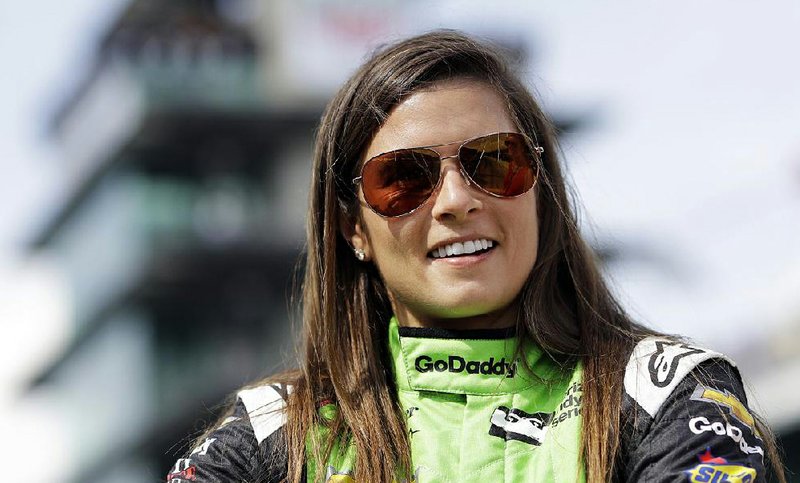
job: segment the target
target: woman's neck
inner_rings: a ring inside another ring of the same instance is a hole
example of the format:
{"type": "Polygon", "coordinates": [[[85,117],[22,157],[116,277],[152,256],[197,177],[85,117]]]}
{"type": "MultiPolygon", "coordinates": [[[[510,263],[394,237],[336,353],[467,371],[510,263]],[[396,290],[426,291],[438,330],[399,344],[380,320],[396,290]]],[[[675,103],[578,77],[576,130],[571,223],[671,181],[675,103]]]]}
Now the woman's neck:
{"type": "Polygon", "coordinates": [[[441,317],[418,313],[410,308],[392,303],[399,326],[418,327],[427,327],[454,330],[499,329],[512,327],[516,325],[519,304],[515,302],[506,307],[487,313],[465,316],[441,317]]]}

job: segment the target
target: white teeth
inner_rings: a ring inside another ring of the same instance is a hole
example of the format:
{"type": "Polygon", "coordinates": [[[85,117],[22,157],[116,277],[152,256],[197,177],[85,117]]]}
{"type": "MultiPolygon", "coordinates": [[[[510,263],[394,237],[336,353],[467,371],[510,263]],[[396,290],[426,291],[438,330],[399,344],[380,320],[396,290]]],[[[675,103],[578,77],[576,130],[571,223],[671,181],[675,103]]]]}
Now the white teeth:
{"type": "Polygon", "coordinates": [[[449,256],[455,256],[465,254],[470,254],[480,250],[484,250],[493,247],[493,241],[485,239],[478,239],[464,242],[457,242],[432,250],[431,255],[434,258],[441,258],[449,256]]]}

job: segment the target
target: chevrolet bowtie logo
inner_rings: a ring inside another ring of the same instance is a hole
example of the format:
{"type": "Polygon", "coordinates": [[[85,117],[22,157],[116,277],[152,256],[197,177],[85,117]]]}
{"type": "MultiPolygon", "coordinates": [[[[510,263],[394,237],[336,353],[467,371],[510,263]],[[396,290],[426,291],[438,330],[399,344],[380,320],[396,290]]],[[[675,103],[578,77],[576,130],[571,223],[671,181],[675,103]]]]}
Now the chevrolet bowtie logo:
{"type": "Polygon", "coordinates": [[[695,389],[691,397],[692,400],[713,403],[728,408],[731,415],[754,431],[757,437],[760,437],[755,426],[755,422],[753,417],[743,404],[733,395],[726,390],[722,392],[712,388],[709,388],[698,385],[695,389]]]}

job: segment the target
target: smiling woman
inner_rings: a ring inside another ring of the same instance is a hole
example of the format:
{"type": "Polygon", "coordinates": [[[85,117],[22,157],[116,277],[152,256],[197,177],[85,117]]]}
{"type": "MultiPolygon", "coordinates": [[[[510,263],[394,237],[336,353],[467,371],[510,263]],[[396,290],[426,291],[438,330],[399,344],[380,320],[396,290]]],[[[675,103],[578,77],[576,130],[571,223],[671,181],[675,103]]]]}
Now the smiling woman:
{"type": "MultiPolygon", "coordinates": [[[[426,186],[391,187],[420,206],[406,206],[406,212],[387,218],[366,197],[374,184],[384,185],[372,176],[362,176],[360,198],[373,209],[362,209],[354,222],[346,224],[351,245],[363,251],[367,260],[374,261],[385,285],[395,314],[401,326],[441,327],[466,329],[514,326],[519,305],[515,302],[536,261],[538,238],[538,222],[535,193],[532,182],[513,197],[493,195],[480,187],[494,179],[475,176],[478,164],[503,164],[503,171],[510,171],[511,164],[487,153],[509,150],[492,141],[500,137],[514,139],[513,134],[489,134],[513,132],[518,129],[507,112],[505,100],[489,85],[482,81],[465,78],[454,78],[433,83],[408,95],[395,106],[366,149],[364,170],[375,162],[379,152],[396,165],[395,152],[420,151],[416,146],[431,146],[433,157],[431,176],[417,175],[427,181],[426,186]],[[472,138],[487,144],[480,154],[467,159],[462,154],[472,138]],[[446,251],[443,257],[438,254],[441,247],[446,251]],[[417,196],[422,189],[427,196],[417,196]],[[482,249],[476,251],[476,240],[482,249]]],[[[538,159],[523,152],[519,157],[534,171],[538,159]]]]}
{"type": "Polygon", "coordinates": [[[593,255],[578,232],[559,165],[553,127],[531,96],[510,70],[497,49],[454,31],[438,31],[398,42],[374,54],[342,88],[324,113],[317,140],[308,223],[308,249],[303,296],[305,355],[298,370],[268,378],[240,391],[232,408],[169,473],[168,481],[259,481],[480,482],[587,481],[764,481],[769,460],[780,481],[785,481],[771,432],[748,408],[739,373],[725,356],[657,333],[630,320],[606,288],[593,255]]]}

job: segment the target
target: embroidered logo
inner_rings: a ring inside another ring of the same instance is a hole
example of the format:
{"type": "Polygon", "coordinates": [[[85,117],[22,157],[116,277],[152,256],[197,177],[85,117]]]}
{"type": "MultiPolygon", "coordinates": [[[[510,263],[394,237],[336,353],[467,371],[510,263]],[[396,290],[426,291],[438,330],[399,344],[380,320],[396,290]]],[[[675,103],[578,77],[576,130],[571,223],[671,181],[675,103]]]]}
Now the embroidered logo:
{"type": "Polygon", "coordinates": [[[183,458],[178,460],[174,466],[166,477],[166,481],[169,483],[179,483],[187,481],[196,481],[196,469],[189,458],[183,458]]]}
{"type": "Polygon", "coordinates": [[[506,358],[496,359],[492,356],[487,360],[482,361],[476,360],[466,360],[462,357],[457,355],[451,355],[446,359],[439,359],[435,360],[431,357],[426,355],[421,355],[415,359],[415,368],[419,373],[436,372],[443,372],[458,373],[465,372],[469,374],[494,375],[500,376],[504,375],[509,378],[514,378],[517,371],[517,361],[506,362],[506,358]]]}
{"type": "Polygon", "coordinates": [[[672,343],[664,341],[655,341],[656,351],[649,359],[648,366],[651,382],[656,386],[661,388],[666,387],[673,381],[681,359],[688,356],[705,352],[701,349],[695,348],[683,343],[672,343]]]}
{"type": "Polygon", "coordinates": [[[714,457],[708,448],[705,453],[697,456],[701,463],[683,472],[687,477],[690,482],[715,483],[729,482],[732,483],[750,483],[755,481],[757,473],[755,469],[748,467],[729,463],[725,458],[719,457],[714,457]]]}
{"type": "Polygon", "coordinates": [[[351,476],[350,472],[340,472],[332,466],[328,466],[326,473],[326,483],[354,483],[355,480],[351,476]]]}
{"type": "Polygon", "coordinates": [[[578,382],[574,382],[567,390],[564,399],[557,408],[550,424],[554,428],[568,420],[579,416],[582,405],[582,384],[578,382]]]}
{"type": "Polygon", "coordinates": [[[756,436],[760,438],[756,431],[754,418],[744,405],[738,399],[727,390],[722,391],[697,385],[691,396],[691,400],[711,403],[728,408],[730,414],[739,421],[755,432],[756,436]]]}
{"type": "Polygon", "coordinates": [[[205,456],[213,443],[218,439],[215,438],[207,438],[204,442],[193,450],[190,454],[190,456],[198,455],[199,456],[205,456]]]}
{"type": "Polygon", "coordinates": [[[757,445],[753,446],[748,444],[741,429],[727,422],[719,421],[712,421],[702,416],[691,418],[688,425],[691,432],[698,435],[707,432],[712,432],[720,436],[727,436],[739,445],[740,450],[746,454],[757,454],[764,455],[763,448],[757,445]]]}
{"type": "Polygon", "coordinates": [[[541,412],[533,413],[528,413],[522,410],[514,408],[510,409],[504,406],[500,406],[493,413],[491,417],[491,426],[489,432],[490,435],[502,438],[507,441],[514,440],[523,442],[537,446],[541,445],[543,441],[553,414],[541,412]]]}

